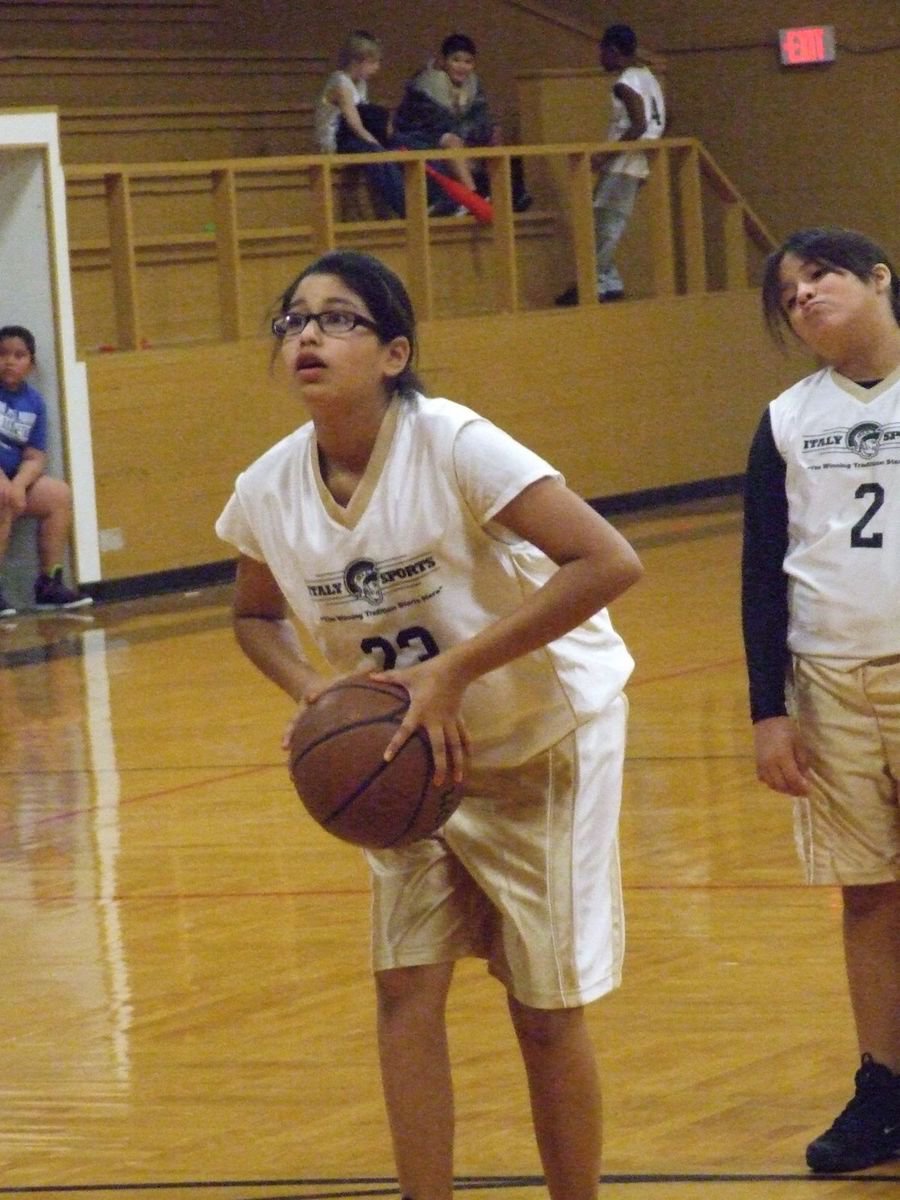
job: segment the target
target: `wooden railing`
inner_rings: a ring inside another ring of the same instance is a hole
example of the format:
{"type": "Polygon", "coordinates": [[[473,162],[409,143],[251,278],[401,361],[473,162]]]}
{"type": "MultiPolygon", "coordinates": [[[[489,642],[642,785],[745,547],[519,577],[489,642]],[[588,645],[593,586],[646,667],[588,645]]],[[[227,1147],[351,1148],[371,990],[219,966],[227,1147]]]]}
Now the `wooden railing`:
{"type": "MultiPolygon", "coordinates": [[[[139,252],[164,238],[167,245],[208,243],[214,250],[219,338],[232,341],[248,334],[241,312],[242,266],[256,244],[282,238],[312,257],[346,243],[349,233],[377,230],[403,242],[406,283],[421,320],[436,315],[431,249],[438,231],[447,230],[454,220],[429,218],[425,164],[435,152],[392,152],[374,155],[269,157],[193,162],[71,165],[65,169],[70,211],[80,195],[100,200],[99,237],[72,241],[72,252],[107,251],[115,311],[117,349],[137,349],[146,341],[141,317],[139,252]],[[403,164],[407,210],[405,220],[355,223],[343,220],[336,200],[347,173],[386,158],[403,164]],[[299,220],[254,226],[242,217],[242,193],[267,181],[287,189],[299,220]],[[200,195],[210,216],[200,233],[158,228],[166,198],[180,189],[200,195]],[[139,233],[135,197],[142,190],[157,194],[156,228],[139,233]]],[[[440,152],[443,160],[462,157],[482,159],[489,176],[494,214],[492,223],[478,230],[479,247],[487,256],[491,311],[513,313],[521,309],[517,236],[531,214],[519,216],[513,212],[509,158],[522,157],[541,211],[550,211],[557,222],[556,238],[567,239],[583,306],[595,305],[595,245],[591,203],[594,180],[590,157],[597,152],[639,148],[651,157],[651,172],[642,198],[651,252],[652,295],[663,296],[748,287],[752,258],[764,255],[774,243],[772,237],[696,139],[665,139],[638,144],[578,143],[440,152]]]]}

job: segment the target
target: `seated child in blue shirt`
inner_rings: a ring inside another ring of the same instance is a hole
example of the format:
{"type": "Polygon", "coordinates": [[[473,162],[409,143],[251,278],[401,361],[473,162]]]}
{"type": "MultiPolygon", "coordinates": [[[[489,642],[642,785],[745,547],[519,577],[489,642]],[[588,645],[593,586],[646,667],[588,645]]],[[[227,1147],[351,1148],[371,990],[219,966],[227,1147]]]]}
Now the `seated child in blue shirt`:
{"type": "MultiPolygon", "coordinates": [[[[38,552],[41,572],[34,586],[35,608],[43,610],[70,609],[92,604],[92,598],[68,587],[63,582],[61,561],[65,552],[72,520],[72,498],[68,483],[44,474],[47,463],[47,424],[45,403],[41,394],[26,381],[35,364],[36,348],[33,334],[22,326],[8,325],[0,328],[0,564],[4,559],[14,521],[21,516],[34,516],[38,522],[38,552]]],[[[14,616],[15,610],[0,592],[0,617],[14,616]]]]}

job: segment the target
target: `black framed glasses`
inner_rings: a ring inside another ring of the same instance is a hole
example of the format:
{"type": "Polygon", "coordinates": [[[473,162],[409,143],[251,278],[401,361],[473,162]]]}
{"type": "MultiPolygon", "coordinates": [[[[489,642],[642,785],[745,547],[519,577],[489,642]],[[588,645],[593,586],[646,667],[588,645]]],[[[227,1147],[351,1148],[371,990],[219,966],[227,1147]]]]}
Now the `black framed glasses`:
{"type": "Polygon", "coordinates": [[[281,340],[299,335],[313,319],[323,334],[332,337],[348,336],[358,326],[377,332],[378,327],[375,322],[352,311],[336,309],[313,313],[290,311],[272,320],[272,331],[275,337],[281,340]]]}

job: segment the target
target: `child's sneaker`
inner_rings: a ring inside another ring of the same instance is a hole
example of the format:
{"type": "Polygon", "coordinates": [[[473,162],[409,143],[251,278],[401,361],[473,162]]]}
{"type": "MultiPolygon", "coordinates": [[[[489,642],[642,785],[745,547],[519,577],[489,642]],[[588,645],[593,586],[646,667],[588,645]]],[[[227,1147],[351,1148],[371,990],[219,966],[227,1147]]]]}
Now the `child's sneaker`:
{"type": "Polygon", "coordinates": [[[435,217],[464,216],[468,214],[468,209],[462,204],[455,201],[448,196],[437,200],[429,206],[428,211],[430,216],[435,217]]]}
{"type": "Polygon", "coordinates": [[[93,598],[68,587],[62,581],[62,568],[56,568],[51,575],[41,574],[36,581],[34,590],[35,600],[35,608],[39,610],[75,609],[93,604],[93,598]]]}
{"type": "Polygon", "coordinates": [[[863,1054],[861,1067],[855,1075],[856,1093],[830,1128],[807,1147],[806,1158],[810,1170],[821,1173],[837,1173],[861,1170],[900,1155],[900,1076],[896,1076],[885,1066],[874,1061],[870,1054],[863,1054]]]}
{"type": "Polygon", "coordinates": [[[16,615],[17,610],[10,604],[8,602],[2,592],[0,590],[0,618],[10,617],[16,615]]]}

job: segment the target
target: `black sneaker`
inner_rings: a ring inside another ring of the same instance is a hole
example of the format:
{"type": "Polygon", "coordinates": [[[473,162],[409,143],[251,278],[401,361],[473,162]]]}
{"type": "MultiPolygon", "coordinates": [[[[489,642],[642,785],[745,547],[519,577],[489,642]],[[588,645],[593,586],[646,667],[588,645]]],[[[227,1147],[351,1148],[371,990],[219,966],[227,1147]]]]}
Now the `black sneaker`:
{"type": "Polygon", "coordinates": [[[577,305],[579,301],[577,285],[573,284],[563,292],[556,297],[554,301],[555,305],[566,307],[577,305]]]}
{"type": "Polygon", "coordinates": [[[70,589],[62,582],[62,568],[58,568],[50,575],[40,575],[36,581],[34,590],[35,600],[34,607],[38,610],[76,609],[93,604],[93,599],[77,590],[70,589]]]}
{"type": "Polygon", "coordinates": [[[10,617],[16,615],[17,609],[9,603],[1,591],[0,592],[0,618],[10,617]]]}
{"type": "Polygon", "coordinates": [[[806,1158],[809,1169],[819,1173],[839,1173],[864,1169],[900,1155],[900,1076],[896,1076],[885,1066],[874,1061],[870,1054],[864,1054],[855,1078],[856,1093],[830,1128],[807,1146],[806,1158]]]}

